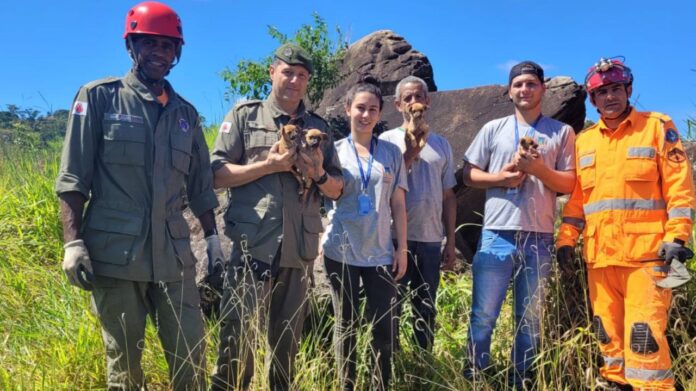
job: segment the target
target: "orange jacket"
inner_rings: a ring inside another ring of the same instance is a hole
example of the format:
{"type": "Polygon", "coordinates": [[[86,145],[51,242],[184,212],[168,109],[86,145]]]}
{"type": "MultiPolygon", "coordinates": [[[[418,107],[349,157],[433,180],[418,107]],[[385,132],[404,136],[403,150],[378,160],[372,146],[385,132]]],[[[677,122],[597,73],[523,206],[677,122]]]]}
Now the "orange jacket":
{"type": "Polygon", "coordinates": [[[687,241],[691,234],[694,217],[695,198],[691,167],[674,124],[668,116],[653,112],[637,112],[633,108],[628,116],[613,133],[602,121],[580,133],[576,141],[576,157],[577,177],[575,187],[564,209],[562,222],[556,243],[557,247],[575,245],[582,230],[584,241],[584,257],[590,268],[612,265],[623,266],[638,266],[637,261],[655,259],[662,241],[672,242],[676,238],[687,241]]]}

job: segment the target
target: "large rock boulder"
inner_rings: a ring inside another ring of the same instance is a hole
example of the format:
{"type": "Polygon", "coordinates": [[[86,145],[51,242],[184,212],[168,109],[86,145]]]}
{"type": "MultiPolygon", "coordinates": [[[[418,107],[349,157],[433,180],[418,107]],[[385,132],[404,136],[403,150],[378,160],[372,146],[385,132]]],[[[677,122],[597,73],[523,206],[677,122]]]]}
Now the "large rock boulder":
{"type": "Polygon", "coordinates": [[[321,115],[333,116],[340,113],[334,112],[337,106],[340,112],[340,105],[348,89],[356,83],[362,75],[369,74],[381,81],[381,88],[384,95],[393,95],[398,82],[407,76],[414,75],[423,79],[428,85],[430,91],[436,91],[432,67],[427,57],[414,49],[404,38],[389,30],[380,30],[366,36],[351,45],[347,50],[339,70],[342,80],[337,86],[325,92],[322,100],[317,108],[317,112],[321,115]]]}

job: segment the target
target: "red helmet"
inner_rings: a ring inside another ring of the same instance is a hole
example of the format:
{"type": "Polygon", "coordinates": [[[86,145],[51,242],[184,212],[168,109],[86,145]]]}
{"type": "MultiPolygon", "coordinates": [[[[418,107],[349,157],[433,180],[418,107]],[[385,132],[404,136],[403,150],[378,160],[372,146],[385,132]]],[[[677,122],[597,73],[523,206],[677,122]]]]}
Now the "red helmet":
{"type": "Polygon", "coordinates": [[[612,59],[600,58],[600,60],[588,69],[587,75],[585,79],[585,86],[588,92],[591,93],[595,90],[603,86],[614,83],[631,84],[633,81],[633,76],[631,70],[624,64],[622,60],[616,59],[612,59]]]}
{"type": "Polygon", "coordinates": [[[131,34],[147,34],[165,36],[180,39],[182,44],[184,44],[181,21],[176,12],[166,5],[158,2],[151,1],[147,1],[136,5],[127,12],[125,23],[125,31],[123,37],[126,38],[131,34]]]}

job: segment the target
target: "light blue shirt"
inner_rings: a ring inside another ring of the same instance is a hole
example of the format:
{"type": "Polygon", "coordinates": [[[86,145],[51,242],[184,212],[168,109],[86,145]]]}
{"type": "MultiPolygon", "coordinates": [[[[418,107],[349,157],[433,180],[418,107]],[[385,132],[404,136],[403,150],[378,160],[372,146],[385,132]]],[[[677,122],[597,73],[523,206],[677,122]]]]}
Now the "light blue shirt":
{"type": "MultiPolygon", "coordinates": [[[[406,203],[408,219],[407,240],[422,242],[441,242],[445,235],[442,217],[443,205],[443,191],[452,188],[457,184],[453,171],[454,166],[452,149],[448,141],[443,137],[430,131],[425,147],[421,151],[418,158],[413,162],[407,174],[409,192],[406,193],[406,203]]],[[[402,153],[406,151],[405,134],[403,128],[397,128],[382,133],[379,138],[390,142],[398,146],[402,153]]]]}
{"type": "MultiPolygon", "coordinates": [[[[529,175],[515,192],[510,192],[507,188],[493,187],[487,189],[484,216],[484,228],[494,230],[517,230],[546,233],[554,233],[554,226],[556,193],[548,188],[536,177],[529,175]]],[[[511,162],[519,146],[515,143],[515,124],[514,115],[491,121],[484,125],[466,152],[463,160],[489,173],[498,173],[506,163],[511,162]]],[[[559,171],[575,170],[575,152],[574,148],[575,134],[570,126],[545,116],[537,123],[536,129],[519,124],[518,129],[519,138],[530,135],[539,145],[538,150],[546,166],[559,171]]]]}
{"type": "MultiPolygon", "coordinates": [[[[394,248],[392,240],[391,225],[392,216],[390,202],[393,192],[399,187],[408,190],[401,151],[393,144],[381,141],[376,143],[373,153],[374,157],[367,192],[372,202],[373,208],[369,215],[361,216],[358,212],[358,197],[362,192],[361,176],[355,152],[350,142],[346,138],[335,142],[338,157],[341,163],[344,182],[343,193],[337,201],[333,201],[327,206],[329,211],[328,216],[330,221],[322,240],[324,255],[333,260],[355,266],[370,267],[392,264],[394,248]]],[[[366,175],[369,157],[361,157],[362,168],[366,175]]]]}

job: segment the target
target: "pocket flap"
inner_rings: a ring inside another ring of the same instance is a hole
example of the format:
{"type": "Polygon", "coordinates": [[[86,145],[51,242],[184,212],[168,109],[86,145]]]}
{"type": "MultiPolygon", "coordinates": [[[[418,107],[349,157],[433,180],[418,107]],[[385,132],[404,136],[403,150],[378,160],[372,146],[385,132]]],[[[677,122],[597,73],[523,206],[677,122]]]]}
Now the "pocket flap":
{"type": "Polygon", "coordinates": [[[140,234],[143,220],[142,216],[133,212],[124,211],[96,206],[90,208],[90,213],[87,227],[101,231],[118,233],[136,236],[140,234]]]}
{"type": "Polygon", "coordinates": [[[230,205],[226,214],[227,220],[237,223],[248,223],[257,224],[261,222],[262,216],[253,208],[246,206],[239,206],[230,205]]]}
{"type": "Polygon", "coordinates": [[[167,224],[171,237],[175,239],[185,239],[189,237],[190,231],[188,224],[185,219],[182,215],[174,215],[167,218],[167,224]]]}
{"type": "Polygon", "coordinates": [[[321,233],[323,230],[323,226],[320,215],[303,214],[302,217],[303,227],[306,232],[313,233],[321,233]]]}
{"type": "Polygon", "coordinates": [[[658,222],[652,221],[653,222],[641,221],[629,221],[623,225],[623,229],[624,233],[662,233],[664,232],[664,227],[662,222],[658,222]]]}
{"type": "Polygon", "coordinates": [[[172,148],[185,153],[189,155],[191,154],[191,148],[192,138],[184,135],[183,136],[172,132],[170,139],[171,145],[172,148]]]}
{"type": "Polygon", "coordinates": [[[128,123],[112,123],[104,128],[104,140],[123,141],[145,143],[145,129],[143,125],[128,123]]]}

